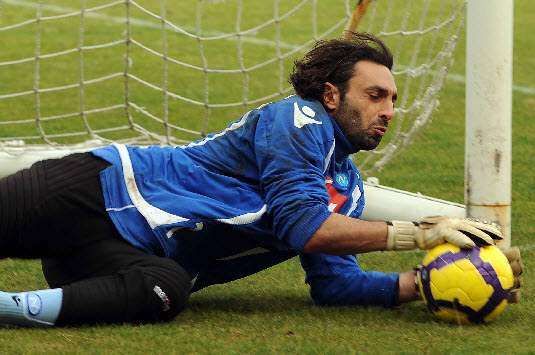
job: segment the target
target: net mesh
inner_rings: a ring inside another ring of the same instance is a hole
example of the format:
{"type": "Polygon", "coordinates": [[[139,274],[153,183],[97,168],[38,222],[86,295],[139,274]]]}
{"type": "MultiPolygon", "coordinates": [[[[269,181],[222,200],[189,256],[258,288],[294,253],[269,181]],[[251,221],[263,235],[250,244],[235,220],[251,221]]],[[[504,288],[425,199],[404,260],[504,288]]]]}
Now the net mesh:
{"type": "MultiPolygon", "coordinates": [[[[143,145],[155,144],[176,146],[195,140],[224,127],[250,109],[294,93],[287,79],[292,69],[294,59],[302,56],[320,39],[340,37],[355,13],[356,0],[228,0],[168,1],[136,0],[107,1],[103,0],[56,1],[0,0],[0,43],[4,44],[0,56],[0,151],[13,155],[22,154],[30,150],[59,149],[82,146],[87,149],[115,142],[143,145]]],[[[395,56],[394,72],[400,98],[396,106],[396,120],[379,149],[359,156],[358,166],[365,175],[381,168],[405,149],[429,121],[439,102],[438,97],[453,58],[458,36],[464,24],[465,2],[456,0],[377,0],[369,2],[356,30],[375,33],[388,44],[395,56]]]]}

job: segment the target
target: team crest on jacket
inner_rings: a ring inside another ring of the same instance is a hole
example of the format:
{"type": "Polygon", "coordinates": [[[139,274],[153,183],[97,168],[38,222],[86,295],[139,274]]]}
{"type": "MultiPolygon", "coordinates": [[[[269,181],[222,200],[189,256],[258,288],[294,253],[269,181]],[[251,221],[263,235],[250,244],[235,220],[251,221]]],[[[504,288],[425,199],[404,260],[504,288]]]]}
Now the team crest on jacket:
{"type": "Polygon", "coordinates": [[[322,122],[313,119],[316,114],[314,110],[306,105],[301,108],[300,109],[297,103],[298,102],[294,102],[294,124],[296,128],[301,128],[307,124],[322,124],[322,122]]]}
{"type": "Polygon", "coordinates": [[[335,177],[336,182],[342,187],[346,188],[349,184],[349,180],[348,176],[344,173],[337,173],[335,177]]]}

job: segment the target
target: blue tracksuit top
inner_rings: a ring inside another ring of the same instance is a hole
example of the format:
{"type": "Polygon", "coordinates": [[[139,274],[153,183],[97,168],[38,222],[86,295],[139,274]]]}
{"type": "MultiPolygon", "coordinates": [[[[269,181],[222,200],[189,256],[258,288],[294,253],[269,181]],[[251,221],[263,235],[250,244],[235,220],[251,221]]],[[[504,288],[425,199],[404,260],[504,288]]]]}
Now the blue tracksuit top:
{"type": "Polygon", "coordinates": [[[319,102],[294,95],[283,100],[264,105],[245,114],[222,131],[186,145],[174,148],[154,146],[144,148],[115,144],[91,152],[113,164],[100,174],[107,212],[124,238],[133,245],[152,254],[172,258],[186,269],[192,279],[192,292],[210,285],[224,283],[247,276],[299,255],[314,303],[324,305],[374,304],[392,305],[399,275],[361,271],[355,255],[339,256],[302,253],[303,246],[332,212],[360,219],[364,204],[363,184],[358,170],[349,157],[353,149],[332,118],[319,102]]]}

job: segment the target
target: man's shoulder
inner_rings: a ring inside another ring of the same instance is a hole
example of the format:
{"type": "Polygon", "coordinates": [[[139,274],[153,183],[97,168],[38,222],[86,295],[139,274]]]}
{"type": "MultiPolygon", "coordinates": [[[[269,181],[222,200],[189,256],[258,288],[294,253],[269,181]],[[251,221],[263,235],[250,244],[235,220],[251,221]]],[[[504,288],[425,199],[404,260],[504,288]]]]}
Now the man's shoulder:
{"type": "Polygon", "coordinates": [[[309,108],[304,111],[313,111],[315,115],[328,115],[325,109],[322,104],[318,101],[314,99],[307,98],[303,98],[298,95],[294,94],[289,96],[282,100],[278,101],[279,107],[286,108],[292,110],[297,104],[300,108],[307,107],[309,108]]]}
{"type": "Polygon", "coordinates": [[[317,126],[321,129],[331,126],[331,122],[329,114],[326,112],[322,104],[316,100],[312,99],[304,99],[297,95],[291,95],[284,99],[270,104],[266,107],[274,120],[289,126],[295,126],[296,129],[309,128],[317,126]]]}

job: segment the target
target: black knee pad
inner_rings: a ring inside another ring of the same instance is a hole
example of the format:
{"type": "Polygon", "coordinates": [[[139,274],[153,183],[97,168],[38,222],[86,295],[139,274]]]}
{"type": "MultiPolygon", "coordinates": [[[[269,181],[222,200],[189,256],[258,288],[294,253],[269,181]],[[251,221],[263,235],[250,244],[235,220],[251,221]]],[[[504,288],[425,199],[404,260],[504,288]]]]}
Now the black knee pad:
{"type": "Polygon", "coordinates": [[[63,304],[56,325],[67,325],[105,323],[146,323],[170,320],[180,313],[185,307],[190,294],[191,284],[189,276],[185,270],[174,261],[164,258],[159,258],[148,263],[122,270],[114,275],[85,279],[63,286],[63,304]]]}
{"type": "Polygon", "coordinates": [[[169,320],[173,318],[181,312],[185,308],[190,294],[191,284],[189,276],[185,270],[175,262],[169,259],[161,258],[157,264],[142,267],[136,270],[126,271],[123,275],[127,291],[128,302],[127,311],[127,316],[131,322],[152,322],[169,320]],[[139,290],[142,284],[143,290],[139,290]]]}

